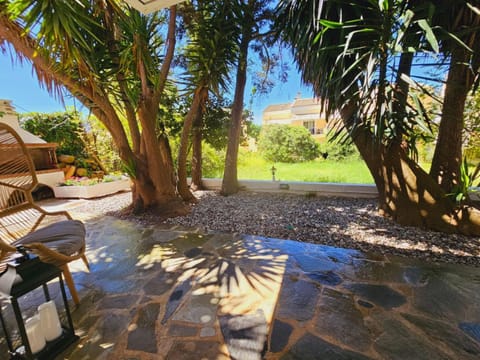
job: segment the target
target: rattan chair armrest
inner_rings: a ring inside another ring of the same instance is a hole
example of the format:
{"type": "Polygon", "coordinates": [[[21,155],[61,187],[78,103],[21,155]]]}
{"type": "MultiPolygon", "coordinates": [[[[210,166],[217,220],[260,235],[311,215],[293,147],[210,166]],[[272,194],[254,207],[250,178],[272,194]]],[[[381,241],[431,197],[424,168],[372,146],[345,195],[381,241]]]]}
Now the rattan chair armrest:
{"type": "Polygon", "coordinates": [[[67,220],[72,220],[72,218],[70,214],[66,211],[62,210],[63,211],[48,211],[34,203],[32,203],[29,205],[33,208],[34,208],[45,215],[50,216],[65,216],[67,220]]]}
{"type": "Polygon", "coordinates": [[[53,264],[57,266],[61,266],[66,264],[72,261],[79,259],[83,256],[85,249],[83,248],[76,254],[70,256],[62,254],[56,251],[51,249],[43,244],[38,242],[36,243],[25,244],[24,246],[32,251],[37,254],[42,261],[53,264]]]}

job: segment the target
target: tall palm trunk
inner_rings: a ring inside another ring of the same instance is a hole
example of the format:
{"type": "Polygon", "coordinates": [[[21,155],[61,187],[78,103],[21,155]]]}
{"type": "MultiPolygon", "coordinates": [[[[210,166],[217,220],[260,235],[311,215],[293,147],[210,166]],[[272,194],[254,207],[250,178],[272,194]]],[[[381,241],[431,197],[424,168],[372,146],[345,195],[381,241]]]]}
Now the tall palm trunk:
{"type": "Polygon", "coordinates": [[[177,188],[180,195],[185,201],[193,201],[195,199],[188,186],[187,175],[187,160],[189,140],[193,123],[193,122],[199,111],[204,105],[208,97],[208,88],[202,86],[197,88],[194,93],[192,104],[184,120],[178,153],[177,169],[178,177],[178,181],[177,188]]]}
{"type": "Polygon", "coordinates": [[[247,30],[243,35],[241,40],[239,57],[237,70],[235,91],[228,137],[228,142],[225,162],[225,166],[221,192],[224,195],[230,195],[238,192],[239,188],[238,182],[237,169],[238,152],[239,148],[243,113],[244,94],[245,90],[247,74],[248,46],[251,40],[251,33],[247,30]]]}
{"type": "Polygon", "coordinates": [[[471,88],[473,81],[473,77],[468,65],[469,55],[466,49],[460,46],[456,46],[453,50],[451,57],[449,71],[445,88],[444,100],[438,138],[431,166],[430,174],[440,185],[445,192],[450,193],[455,185],[459,182],[460,165],[462,160],[462,135],[464,126],[463,115],[468,92],[471,88]]]}
{"type": "Polygon", "coordinates": [[[195,191],[198,190],[203,190],[204,188],[202,181],[202,150],[203,128],[203,107],[201,107],[197,113],[196,117],[193,124],[192,139],[192,174],[191,189],[195,191]]]}

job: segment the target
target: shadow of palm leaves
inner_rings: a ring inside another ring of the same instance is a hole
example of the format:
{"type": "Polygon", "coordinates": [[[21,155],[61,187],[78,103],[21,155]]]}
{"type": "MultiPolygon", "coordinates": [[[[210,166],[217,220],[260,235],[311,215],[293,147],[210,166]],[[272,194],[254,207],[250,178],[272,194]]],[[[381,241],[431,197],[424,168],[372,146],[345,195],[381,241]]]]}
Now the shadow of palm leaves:
{"type": "Polygon", "coordinates": [[[221,313],[229,313],[238,306],[236,313],[248,312],[261,302],[265,297],[270,297],[278,291],[286,264],[287,256],[277,249],[267,248],[261,239],[236,237],[228,234],[215,234],[202,245],[182,250],[177,247],[177,251],[173,251],[176,246],[174,241],[168,245],[169,250],[162,253],[171,255],[162,259],[162,267],[168,271],[177,273],[178,277],[171,291],[162,323],[166,322],[182,305],[189,291],[196,295],[205,294],[210,294],[219,301],[221,313]],[[228,304],[228,309],[221,304],[225,299],[228,304]]]}

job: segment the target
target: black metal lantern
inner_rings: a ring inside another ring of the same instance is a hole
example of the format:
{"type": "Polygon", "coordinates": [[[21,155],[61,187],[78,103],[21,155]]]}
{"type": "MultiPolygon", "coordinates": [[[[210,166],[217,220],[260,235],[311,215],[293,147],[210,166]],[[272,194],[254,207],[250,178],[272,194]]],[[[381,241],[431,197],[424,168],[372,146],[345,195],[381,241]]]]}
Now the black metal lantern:
{"type": "Polygon", "coordinates": [[[1,298],[0,319],[11,359],[52,359],[64,350],[78,339],[74,332],[73,324],[68,304],[61,270],[53,265],[41,262],[37,259],[29,260],[28,271],[20,274],[23,280],[11,287],[10,295],[1,298]],[[45,315],[40,323],[36,323],[39,319],[30,318],[24,322],[19,300],[22,296],[42,286],[46,303],[39,306],[39,311],[45,312],[46,316],[53,311],[57,328],[53,330],[53,336],[49,336],[52,332],[49,323],[45,321],[45,315]],[[48,286],[48,282],[57,278],[58,280],[64,304],[64,323],[60,322],[55,305],[51,300],[48,286]],[[3,312],[5,303],[10,303],[15,319],[7,319],[3,312]],[[11,331],[8,330],[8,321],[15,321],[14,325],[10,324],[11,331]],[[20,336],[13,336],[16,328],[20,336]]]}

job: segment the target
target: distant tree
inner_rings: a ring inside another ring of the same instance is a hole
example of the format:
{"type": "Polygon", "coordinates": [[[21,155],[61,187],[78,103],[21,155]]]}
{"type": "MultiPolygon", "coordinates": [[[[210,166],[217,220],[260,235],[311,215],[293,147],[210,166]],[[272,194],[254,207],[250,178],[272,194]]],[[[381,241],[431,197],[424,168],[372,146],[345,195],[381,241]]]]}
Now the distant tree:
{"type": "Polygon", "coordinates": [[[206,105],[203,120],[203,130],[204,140],[216,150],[225,150],[228,142],[228,129],[231,113],[231,105],[225,99],[212,95],[206,105]]]}
{"type": "Polygon", "coordinates": [[[258,147],[260,152],[265,159],[274,162],[282,162],[289,163],[302,162],[312,160],[320,156],[320,145],[311,135],[309,131],[304,126],[276,125],[268,125],[263,127],[259,137],[258,147]]]}
{"type": "Polygon", "coordinates": [[[249,138],[255,139],[255,141],[258,141],[262,126],[260,125],[255,124],[251,119],[247,120],[246,121],[246,137],[249,138]]]}

